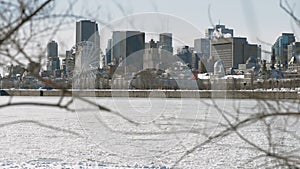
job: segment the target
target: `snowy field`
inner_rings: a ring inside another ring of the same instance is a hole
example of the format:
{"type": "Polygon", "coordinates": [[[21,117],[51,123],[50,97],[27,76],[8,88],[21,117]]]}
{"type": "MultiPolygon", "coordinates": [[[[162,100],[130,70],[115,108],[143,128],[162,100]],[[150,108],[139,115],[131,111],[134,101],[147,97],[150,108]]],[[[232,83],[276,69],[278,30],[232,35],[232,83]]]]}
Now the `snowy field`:
{"type": "MultiPolygon", "coordinates": [[[[248,117],[257,112],[270,112],[275,111],[281,107],[288,107],[292,111],[299,111],[298,105],[289,100],[284,100],[278,103],[282,106],[276,106],[277,102],[269,102],[270,106],[265,107],[256,100],[196,99],[135,98],[86,98],[91,101],[100,104],[113,110],[113,112],[100,111],[94,106],[76,100],[72,106],[77,111],[71,112],[60,108],[52,107],[25,105],[0,108],[0,168],[168,168],[174,164],[190,149],[202,143],[210,137],[215,135],[224,129],[223,124],[227,124],[223,116],[224,112],[234,123],[234,119],[242,119],[248,117]]],[[[264,163],[268,164],[267,159],[250,160],[261,153],[239,138],[233,133],[228,136],[216,139],[198,148],[192,153],[184,157],[175,167],[182,168],[255,168],[264,163]]],[[[269,144],[263,124],[258,122],[251,126],[244,127],[240,131],[245,137],[263,147],[267,148],[269,144]]],[[[12,97],[12,103],[23,102],[58,103],[59,97],[12,97]]],[[[274,132],[272,139],[293,149],[299,148],[299,141],[290,136],[274,132]]],[[[287,128],[296,135],[299,135],[299,122],[290,120],[294,123],[287,128]]],[[[273,126],[283,126],[284,120],[278,119],[273,119],[273,126]]],[[[0,97],[0,104],[4,104],[9,101],[10,97],[0,97]]],[[[63,102],[67,102],[71,98],[66,98],[63,102]]]]}

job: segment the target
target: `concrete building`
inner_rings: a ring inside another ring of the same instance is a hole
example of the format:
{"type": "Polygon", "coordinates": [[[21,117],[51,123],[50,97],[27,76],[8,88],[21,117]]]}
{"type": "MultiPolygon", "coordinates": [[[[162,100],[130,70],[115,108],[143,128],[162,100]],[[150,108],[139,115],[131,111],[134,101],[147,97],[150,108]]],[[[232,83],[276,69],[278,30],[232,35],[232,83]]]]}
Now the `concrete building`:
{"type": "Polygon", "coordinates": [[[149,43],[146,43],[145,47],[145,51],[143,57],[143,69],[150,69],[152,68],[159,69],[160,59],[161,61],[160,57],[161,57],[158,46],[158,43],[151,39],[149,43]]]}
{"type": "Polygon", "coordinates": [[[282,35],[281,36],[277,38],[276,42],[273,44],[272,49],[272,54],[271,59],[273,64],[277,64],[280,67],[287,68],[288,64],[288,45],[294,42],[295,42],[295,37],[293,33],[282,33],[282,35]]]}
{"type": "Polygon", "coordinates": [[[234,30],[232,29],[226,28],[226,26],[224,25],[218,24],[213,28],[208,28],[205,32],[205,38],[195,39],[194,42],[194,49],[200,61],[198,65],[200,72],[204,72],[208,70],[210,72],[214,71],[213,70],[213,66],[215,61],[210,57],[211,55],[211,40],[227,37],[233,37],[234,35],[234,30]]]}
{"type": "Polygon", "coordinates": [[[238,64],[244,64],[248,59],[251,56],[255,58],[259,58],[261,56],[260,53],[261,51],[260,46],[252,44],[248,44],[247,39],[245,38],[236,37],[232,37],[230,38],[224,38],[216,39],[211,41],[211,55],[214,59],[215,60],[221,59],[223,62],[225,70],[228,70],[232,68],[236,69],[238,68],[238,64]]]}

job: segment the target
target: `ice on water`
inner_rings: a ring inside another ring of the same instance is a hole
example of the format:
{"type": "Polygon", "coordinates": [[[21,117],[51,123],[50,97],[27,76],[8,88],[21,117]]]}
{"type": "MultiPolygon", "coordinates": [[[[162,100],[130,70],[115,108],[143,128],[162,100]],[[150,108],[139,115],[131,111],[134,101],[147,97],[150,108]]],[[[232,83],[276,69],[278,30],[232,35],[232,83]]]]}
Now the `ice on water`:
{"type": "MultiPolygon", "coordinates": [[[[83,103],[77,100],[72,107],[76,109],[76,113],[57,108],[38,106],[21,106],[7,107],[0,109],[0,168],[9,168],[13,167],[26,168],[78,168],[82,167],[93,168],[167,168],[171,166],[189,149],[200,144],[209,137],[224,129],[222,125],[227,122],[221,116],[220,111],[232,114],[229,118],[235,117],[244,118],[264,109],[258,106],[258,101],[254,100],[206,99],[137,98],[124,98],[87,98],[92,101],[110,108],[115,112],[119,112],[121,116],[108,112],[100,111],[95,107],[83,103]]],[[[200,147],[193,153],[187,156],[178,164],[178,168],[231,168],[239,166],[243,168],[252,168],[259,163],[246,163],[259,153],[233,134],[226,137],[217,139],[210,143],[200,147]]],[[[254,126],[242,128],[240,132],[246,137],[264,147],[268,145],[262,124],[258,123],[254,126]]],[[[12,102],[37,102],[56,103],[60,97],[14,97],[12,102]]],[[[288,136],[280,136],[285,138],[284,142],[291,146],[296,146],[288,136]]],[[[9,101],[10,97],[0,97],[1,104],[9,101]]],[[[284,105],[296,108],[296,105],[291,104],[287,101],[281,101],[284,105]]],[[[289,128],[295,132],[300,123],[295,122],[295,126],[289,128]]],[[[283,122],[278,119],[276,123],[280,124],[283,122]]],[[[265,107],[265,111],[274,111],[265,107]]],[[[70,98],[66,98],[63,102],[67,102],[70,98]]],[[[279,135],[276,139],[280,139],[279,135]]]]}

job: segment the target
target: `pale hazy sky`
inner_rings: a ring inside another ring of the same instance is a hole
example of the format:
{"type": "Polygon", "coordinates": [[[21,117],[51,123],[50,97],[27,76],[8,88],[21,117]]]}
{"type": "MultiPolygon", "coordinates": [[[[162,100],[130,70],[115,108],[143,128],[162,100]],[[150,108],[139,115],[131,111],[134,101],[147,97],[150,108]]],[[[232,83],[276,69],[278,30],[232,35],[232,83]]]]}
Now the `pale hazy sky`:
{"type": "MultiPolygon", "coordinates": [[[[279,7],[279,0],[196,0],[78,0],[78,1],[74,8],[74,13],[86,17],[86,19],[93,19],[99,22],[109,23],[124,16],[138,13],[151,12],[160,12],[172,15],[183,19],[192,24],[204,34],[206,29],[211,26],[209,19],[208,10],[210,4],[211,18],[216,25],[220,20],[220,24],[224,24],[228,27],[234,29],[236,36],[248,37],[248,41],[251,43],[258,43],[257,38],[272,44],[282,32],[294,32],[296,35],[299,42],[300,29],[296,27],[291,18],[279,7]]],[[[75,19],[73,24],[71,24],[69,28],[62,31],[54,38],[60,44],[60,54],[71,47],[75,40],[75,19]]],[[[288,0],[291,6],[294,10],[295,15],[300,17],[300,0],[288,0]]],[[[56,1],[57,10],[64,10],[66,1],[56,1]]],[[[263,45],[264,50],[269,50],[270,46],[263,45]]],[[[99,23],[100,29],[105,25],[103,23],[99,23]]]]}

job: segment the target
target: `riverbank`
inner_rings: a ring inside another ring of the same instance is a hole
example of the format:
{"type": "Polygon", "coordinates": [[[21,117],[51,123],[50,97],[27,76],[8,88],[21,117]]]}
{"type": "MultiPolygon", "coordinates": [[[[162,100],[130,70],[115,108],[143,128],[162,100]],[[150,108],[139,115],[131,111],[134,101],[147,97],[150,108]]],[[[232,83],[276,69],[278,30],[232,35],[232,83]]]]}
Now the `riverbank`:
{"type": "MultiPolygon", "coordinates": [[[[168,98],[217,98],[240,99],[300,99],[300,91],[294,90],[295,91],[269,90],[72,90],[72,93],[65,93],[64,96],[73,96],[71,95],[86,97],[138,97],[145,98],[149,97],[168,98]]],[[[61,96],[63,91],[59,90],[32,90],[14,89],[12,90],[4,90],[11,96],[61,96]]]]}

